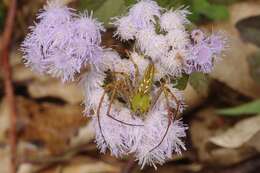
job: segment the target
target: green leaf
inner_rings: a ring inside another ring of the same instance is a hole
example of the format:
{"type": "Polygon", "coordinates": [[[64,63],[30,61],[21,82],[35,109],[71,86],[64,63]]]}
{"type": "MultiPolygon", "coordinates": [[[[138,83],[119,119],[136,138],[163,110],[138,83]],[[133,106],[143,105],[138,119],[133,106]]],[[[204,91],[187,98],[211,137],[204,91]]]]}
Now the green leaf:
{"type": "Polygon", "coordinates": [[[93,0],[95,1],[91,0],[80,0],[79,3],[80,8],[82,11],[86,10],[90,11],[94,11],[101,7],[106,1],[107,0],[93,0]]]}
{"type": "Polygon", "coordinates": [[[212,20],[225,20],[229,18],[229,13],[227,7],[226,7],[222,5],[215,5],[213,4],[209,6],[208,9],[201,13],[203,14],[207,17],[212,20]]]}
{"type": "Polygon", "coordinates": [[[196,16],[201,15],[203,15],[208,18],[212,20],[223,20],[228,19],[229,15],[229,13],[227,7],[223,5],[218,5],[209,3],[207,0],[193,0],[192,3],[192,9],[196,16]]]}
{"type": "Polygon", "coordinates": [[[161,6],[165,8],[169,8],[167,9],[175,7],[176,8],[180,6],[188,6],[190,5],[190,1],[189,3],[190,0],[157,0],[157,3],[161,6]]]}
{"type": "Polygon", "coordinates": [[[173,85],[173,87],[179,89],[180,90],[184,90],[187,86],[189,79],[189,75],[185,74],[182,75],[182,76],[172,81],[173,85]]]}
{"type": "Polygon", "coordinates": [[[256,100],[256,101],[251,102],[243,105],[232,108],[222,109],[218,110],[218,113],[223,115],[230,116],[237,116],[243,114],[256,114],[260,113],[260,100],[256,100]]]}
{"type": "Polygon", "coordinates": [[[134,5],[137,1],[135,0],[125,0],[125,5],[128,6],[134,5]]]}
{"type": "Polygon", "coordinates": [[[5,10],[3,2],[0,2],[0,31],[4,29],[3,28],[5,20],[5,10]]]}
{"type": "Polygon", "coordinates": [[[81,9],[83,10],[86,9],[89,11],[93,11],[94,17],[98,18],[99,20],[105,24],[105,26],[109,27],[110,26],[109,22],[111,21],[110,18],[113,17],[122,15],[125,11],[126,9],[125,0],[85,0],[80,0],[81,9]]]}
{"type": "Polygon", "coordinates": [[[206,74],[199,72],[195,72],[190,75],[189,82],[191,85],[201,96],[206,97],[208,96],[209,90],[210,79],[209,78],[206,74]]]}
{"type": "Polygon", "coordinates": [[[257,51],[257,52],[253,54],[249,57],[247,59],[248,63],[250,68],[249,67],[251,77],[253,78],[256,83],[260,84],[260,51],[257,51]]]}
{"type": "Polygon", "coordinates": [[[209,2],[213,3],[226,5],[230,5],[239,1],[241,0],[209,0],[209,2]]]}

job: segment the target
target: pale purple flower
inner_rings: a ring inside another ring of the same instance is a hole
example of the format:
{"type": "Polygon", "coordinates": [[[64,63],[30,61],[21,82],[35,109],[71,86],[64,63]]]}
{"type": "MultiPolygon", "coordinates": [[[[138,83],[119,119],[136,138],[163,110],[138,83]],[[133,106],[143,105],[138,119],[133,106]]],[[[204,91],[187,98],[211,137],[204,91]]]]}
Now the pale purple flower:
{"type": "Polygon", "coordinates": [[[139,68],[139,72],[140,74],[144,74],[145,70],[149,63],[149,60],[144,57],[144,55],[142,55],[138,54],[135,50],[133,53],[132,51],[130,55],[132,59],[132,61],[134,61],[139,68]]]}
{"type": "Polygon", "coordinates": [[[135,156],[142,169],[146,165],[154,166],[156,170],[156,167],[157,164],[161,165],[172,158],[174,152],[180,155],[182,149],[186,150],[185,146],[181,139],[182,138],[186,137],[186,133],[187,127],[179,120],[172,121],[167,134],[165,138],[158,148],[151,150],[162,140],[162,134],[164,134],[166,129],[167,129],[168,123],[167,111],[159,111],[154,111],[150,113],[149,119],[147,119],[145,127],[140,130],[137,140],[138,141],[134,147],[135,151],[135,156]]]}
{"type": "Polygon", "coordinates": [[[136,4],[131,7],[129,11],[129,16],[130,18],[133,22],[135,26],[138,30],[141,29],[145,29],[145,28],[153,26],[155,23],[156,25],[156,21],[155,17],[159,18],[161,14],[162,9],[155,1],[151,0],[141,0],[136,4]]]}
{"type": "Polygon", "coordinates": [[[211,48],[215,55],[216,56],[220,57],[223,52],[227,47],[227,40],[223,33],[217,32],[218,33],[213,33],[212,35],[208,37],[207,41],[209,45],[210,49],[211,48]]]}
{"type": "Polygon", "coordinates": [[[128,14],[125,16],[121,17],[117,17],[113,23],[116,27],[117,29],[115,33],[115,36],[117,36],[123,40],[133,40],[139,30],[150,28],[154,28],[154,27],[156,23],[156,18],[159,18],[161,14],[162,9],[155,1],[149,0],[141,0],[136,4],[131,7],[128,14]]]}
{"type": "Polygon", "coordinates": [[[211,72],[213,67],[213,53],[209,46],[207,44],[203,43],[199,44],[197,44],[192,46],[190,50],[190,56],[188,60],[187,59],[187,63],[189,67],[189,73],[193,72],[198,71],[202,72],[207,73],[211,72]]]}
{"type": "Polygon", "coordinates": [[[196,29],[191,32],[191,36],[192,40],[196,43],[198,43],[204,40],[206,36],[205,35],[203,31],[199,29],[196,29]]]}
{"type": "Polygon", "coordinates": [[[102,107],[100,111],[99,118],[99,122],[97,116],[93,116],[92,124],[95,129],[96,133],[96,142],[101,152],[106,152],[106,150],[110,150],[111,154],[117,157],[121,157],[129,154],[133,154],[135,156],[142,168],[146,165],[153,165],[156,169],[156,164],[162,164],[166,161],[172,158],[174,152],[180,154],[182,149],[185,149],[184,143],[182,142],[182,138],[186,136],[185,132],[187,128],[180,120],[172,120],[168,131],[165,138],[163,140],[163,134],[165,133],[169,122],[168,114],[167,111],[162,109],[162,106],[158,106],[154,109],[147,113],[147,119],[143,120],[133,115],[129,109],[116,102],[113,106],[110,111],[110,115],[120,120],[131,124],[142,125],[142,126],[135,127],[123,124],[116,121],[107,116],[107,112],[109,103],[108,96],[106,95],[102,103],[102,107]],[[162,143],[157,147],[155,146],[160,143],[162,139],[162,143]]]}
{"type": "Polygon", "coordinates": [[[202,31],[198,30],[192,32],[192,36],[194,43],[189,46],[189,56],[187,60],[188,68],[187,72],[190,73],[197,71],[203,72],[205,73],[209,73],[213,70],[214,64],[220,57],[226,46],[226,42],[223,36],[218,34],[213,34],[210,36],[205,36],[202,31]]]}
{"type": "Polygon", "coordinates": [[[60,24],[63,24],[71,20],[74,15],[75,17],[75,10],[71,8],[69,8],[63,5],[61,2],[57,1],[47,1],[47,5],[45,5],[43,9],[41,9],[36,19],[42,23],[42,25],[44,25],[49,29],[53,28],[53,26],[56,26],[60,24]]]}
{"type": "Polygon", "coordinates": [[[118,36],[121,40],[132,40],[134,39],[137,32],[138,31],[136,27],[130,18],[131,17],[126,16],[125,17],[117,18],[115,20],[113,24],[114,24],[114,25],[117,29],[114,34],[114,36],[118,36]]]}
{"type": "Polygon", "coordinates": [[[176,77],[181,76],[184,71],[185,73],[185,68],[187,57],[187,53],[184,49],[178,50],[174,50],[169,51],[167,55],[161,58],[160,63],[160,64],[164,70],[166,74],[164,74],[172,77],[176,77]]]}
{"type": "Polygon", "coordinates": [[[32,68],[32,70],[42,73],[49,74],[62,80],[63,81],[73,81],[77,73],[78,75],[87,64],[92,64],[96,66],[100,62],[102,55],[101,38],[100,32],[105,30],[94,18],[93,20],[91,15],[87,16],[86,14],[80,15],[75,15],[74,10],[55,2],[47,4],[37,17],[37,22],[34,26],[30,27],[31,33],[27,35],[27,36],[22,44],[22,50],[24,54],[24,60],[26,65],[32,68]]]}
{"type": "Polygon", "coordinates": [[[80,82],[83,90],[84,96],[84,103],[85,107],[84,114],[87,116],[95,116],[99,103],[100,97],[101,99],[103,92],[104,94],[104,90],[102,86],[105,78],[105,73],[103,72],[98,71],[92,66],[93,67],[89,69],[89,72],[84,75],[80,82]]]}
{"type": "MultiPolygon", "coordinates": [[[[177,100],[174,99],[170,96],[167,100],[163,94],[162,94],[154,106],[146,114],[144,119],[141,118],[133,112],[131,110],[127,105],[120,102],[116,99],[114,99],[111,107],[109,108],[110,103],[109,92],[104,90],[102,87],[102,79],[104,80],[105,76],[93,71],[86,75],[85,80],[84,79],[86,113],[89,113],[89,110],[93,109],[92,120],[92,126],[95,128],[96,136],[95,140],[99,149],[103,153],[109,150],[111,154],[117,157],[122,157],[129,154],[133,154],[139,162],[142,167],[146,165],[152,165],[156,168],[156,164],[162,164],[166,161],[172,158],[174,152],[181,154],[181,149],[185,149],[184,144],[181,138],[185,137],[186,126],[179,120],[169,119],[168,106],[180,112],[184,110],[183,96],[182,92],[172,88],[172,86],[166,86],[169,90],[174,95],[177,100]],[[169,123],[170,120],[170,126],[165,138],[163,138],[169,123]],[[107,115],[109,115],[122,122],[116,121],[107,115]],[[125,125],[127,124],[120,123],[123,122],[137,126],[125,125]]],[[[123,71],[127,74],[132,74],[131,70],[126,71],[124,66],[122,69],[125,60],[121,59],[119,55],[109,49],[105,54],[106,58],[104,58],[105,61],[102,67],[103,70],[110,70],[119,72],[123,71]]],[[[144,67],[141,67],[149,62],[140,55],[133,51],[130,55],[132,59],[137,64],[143,76],[144,67]]],[[[155,96],[158,91],[155,87],[151,93],[151,96],[155,96]]],[[[131,69],[130,65],[126,66],[131,69]]]]}
{"type": "Polygon", "coordinates": [[[91,44],[101,44],[101,35],[100,31],[105,31],[105,29],[102,25],[102,24],[92,17],[93,16],[92,12],[89,16],[87,13],[84,13],[74,20],[72,25],[73,25],[75,30],[74,33],[77,38],[78,39],[82,39],[87,41],[91,44]]]}
{"type": "Polygon", "coordinates": [[[37,18],[39,21],[39,23],[35,23],[35,26],[30,27],[31,34],[29,33],[22,44],[22,50],[24,54],[24,60],[26,65],[31,67],[34,70],[41,73],[44,73],[48,67],[48,62],[46,62],[46,59],[49,59],[52,52],[51,48],[58,48],[55,46],[64,46],[70,39],[71,34],[69,24],[74,14],[70,8],[64,7],[57,3],[48,3],[40,13],[37,18]],[[61,28],[67,28],[64,30],[61,28]]]}
{"type": "Polygon", "coordinates": [[[153,27],[141,30],[137,33],[136,40],[137,47],[141,50],[143,54],[150,57],[156,62],[163,56],[168,52],[169,46],[167,42],[167,40],[164,35],[157,35],[153,27]]]}
{"type": "Polygon", "coordinates": [[[169,45],[170,47],[171,45],[171,48],[176,50],[185,49],[186,46],[189,45],[190,41],[189,35],[185,30],[175,29],[176,30],[172,30],[168,32],[165,36],[169,45]]]}
{"type": "Polygon", "coordinates": [[[80,59],[82,63],[82,65],[86,65],[87,63],[92,64],[93,64],[97,67],[101,62],[103,52],[103,48],[100,46],[101,42],[101,31],[105,31],[104,27],[97,20],[92,18],[92,14],[91,13],[88,17],[87,13],[82,13],[79,17],[74,19],[72,23],[73,27],[73,42],[71,45],[74,49],[73,55],[76,59],[80,59]]]}
{"type": "Polygon", "coordinates": [[[168,32],[172,30],[178,29],[181,30],[185,30],[185,25],[189,24],[190,23],[188,19],[187,20],[187,15],[191,13],[185,8],[181,9],[182,8],[175,10],[171,10],[166,12],[161,16],[160,21],[160,25],[163,30],[168,32]]]}
{"type": "Polygon", "coordinates": [[[122,59],[119,54],[115,51],[108,49],[104,51],[102,61],[99,66],[100,69],[104,71],[109,71],[107,70],[118,72],[122,72],[126,74],[134,74],[134,70],[133,63],[126,59],[122,59]]]}

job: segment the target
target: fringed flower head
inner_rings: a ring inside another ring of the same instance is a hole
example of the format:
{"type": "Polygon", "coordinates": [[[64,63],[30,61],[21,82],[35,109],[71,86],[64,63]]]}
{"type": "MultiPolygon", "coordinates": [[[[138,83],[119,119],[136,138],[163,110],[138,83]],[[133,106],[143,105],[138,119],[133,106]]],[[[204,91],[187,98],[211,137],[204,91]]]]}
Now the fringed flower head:
{"type": "Polygon", "coordinates": [[[101,24],[91,17],[85,14],[81,15],[75,15],[74,10],[62,5],[55,1],[56,2],[48,3],[47,5],[40,13],[37,17],[38,21],[31,29],[31,33],[27,35],[27,36],[22,44],[22,49],[24,56],[25,64],[37,72],[49,74],[62,80],[63,81],[70,81],[74,80],[76,74],[79,74],[84,67],[88,64],[97,64],[102,56],[102,48],[100,47],[101,39],[100,32],[105,30],[104,29],[101,24]]]}
{"type": "Polygon", "coordinates": [[[140,30],[137,35],[136,38],[137,47],[146,55],[152,58],[155,62],[167,53],[169,46],[167,45],[167,41],[163,35],[159,35],[155,32],[154,28],[149,28],[141,30],[140,30]]]}
{"type": "Polygon", "coordinates": [[[140,30],[141,30],[149,28],[153,28],[156,23],[156,18],[159,18],[161,14],[162,9],[155,1],[149,0],[141,0],[136,4],[131,7],[128,14],[125,16],[119,18],[117,17],[113,23],[116,26],[117,30],[114,35],[117,36],[123,40],[133,40],[138,32],[140,30]]]}
{"type": "Polygon", "coordinates": [[[162,9],[155,1],[149,0],[141,0],[130,8],[128,17],[132,20],[135,25],[136,28],[139,29],[145,29],[145,28],[153,26],[155,23],[156,25],[156,19],[155,17],[159,18],[161,14],[162,9]]]}
{"type": "Polygon", "coordinates": [[[213,69],[214,65],[214,63],[218,61],[226,47],[226,42],[225,38],[223,34],[217,33],[213,33],[212,35],[208,36],[204,34],[201,30],[194,30],[191,35],[194,42],[190,45],[189,50],[190,54],[187,61],[188,69],[188,73],[190,73],[198,71],[206,73],[210,73],[213,69]]]}
{"type": "Polygon", "coordinates": [[[175,10],[171,10],[166,12],[161,16],[160,21],[160,25],[163,30],[168,32],[176,29],[181,30],[185,30],[185,25],[189,24],[190,23],[187,17],[190,13],[186,8],[182,8],[175,10]]]}

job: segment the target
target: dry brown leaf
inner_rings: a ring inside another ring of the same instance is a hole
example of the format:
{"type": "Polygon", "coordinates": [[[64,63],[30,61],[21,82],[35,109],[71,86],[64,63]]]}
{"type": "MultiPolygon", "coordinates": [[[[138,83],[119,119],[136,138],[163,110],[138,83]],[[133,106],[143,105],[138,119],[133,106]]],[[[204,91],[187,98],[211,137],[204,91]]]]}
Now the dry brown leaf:
{"type": "Polygon", "coordinates": [[[10,167],[11,169],[10,162],[10,153],[8,147],[1,147],[0,150],[0,172],[3,173],[7,173],[11,172],[10,167]]]}
{"type": "Polygon", "coordinates": [[[220,30],[225,32],[228,37],[228,48],[225,54],[226,55],[221,62],[217,63],[215,69],[211,75],[211,77],[220,81],[226,84],[230,87],[240,92],[245,95],[253,98],[260,97],[260,87],[251,77],[247,60],[247,56],[256,51],[257,47],[251,44],[247,44],[241,39],[238,31],[235,26],[236,22],[242,19],[253,15],[260,14],[260,1],[247,1],[243,2],[236,3],[230,7],[230,21],[216,23],[205,26],[210,30],[220,30]]]}
{"type": "Polygon", "coordinates": [[[205,99],[195,91],[193,87],[192,88],[190,84],[189,83],[184,91],[184,95],[185,101],[188,106],[188,109],[192,109],[197,107],[202,104],[202,103],[205,99]]]}
{"type": "Polygon", "coordinates": [[[219,146],[227,148],[238,148],[242,146],[246,143],[255,135],[260,131],[260,116],[254,116],[254,117],[243,120],[237,123],[236,125],[225,132],[219,135],[210,138],[209,141],[219,146]]]}
{"type": "Polygon", "coordinates": [[[71,160],[68,164],[61,164],[49,169],[43,170],[45,171],[40,171],[40,173],[56,173],[59,171],[63,173],[119,173],[121,169],[121,165],[119,163],[117,164],[111,164],[104,162],[100,160],[93,159],[86,156],[82,157],[76,157],[71,160]]]}
{"type": "Polygon", "coordinates": [[[37,81],[31,83],[28,87],[29,94],[34,98],[51,97],[62,99],[71,104],[80,104],[83,100],[83,93],[81,92],[81,88],[74,83],[75,84],[64,84],[57,80],[53,80],[55,79],[43,82],[37,81]]]}
{"type": "Polygon", "coordinates": [[[208,108],[199,112],[193,116],[194,118],[191,123],[191,127],[190,128],[192,143],[198,154],[198,157],[200,161],[217,166],[226,166],[238,163],[247,159],[255,155],[256,154],[255,150],[250,147],[241,147],[237,149],[223,148],[217,147],[208,141],[211,138],[229,126],[222,117],[216,115],[216,110],[213,108],[208,108]]]}
{"type": "Polygon", "coordinates": [[[79,129],[87,124],[88,121],[89,120],[82,116],[82,108],[78,105],[59,105],[48,103],[44,103],[38,104],[31,100],[26,99],[18,96],[17,101],[19,117],[18,124],[20,131],[20,136],[21,140],[28,141],[49,149],[52,153],[59,153],[65,150],[69,145],[69,141],[71,137],[75,135],[75,134],[79,129]]]}

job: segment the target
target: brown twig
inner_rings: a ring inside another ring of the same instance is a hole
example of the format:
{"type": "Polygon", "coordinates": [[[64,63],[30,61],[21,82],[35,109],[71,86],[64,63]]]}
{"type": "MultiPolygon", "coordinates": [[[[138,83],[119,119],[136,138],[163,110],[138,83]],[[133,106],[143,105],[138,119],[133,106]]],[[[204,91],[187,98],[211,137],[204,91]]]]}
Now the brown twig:
{"type": "Polygon", "coordinates": [[[10,110],[10,135],[9,140],[10,138],[11,158],[11,173],[15,173],[17,168],[16,161],[16,146],[17,142],[16,129],[17,116],[17,112],[14,93],[12,82],[12,78],[11,67],[9,61],[9,50],[11,42],[15,17],[17,4],[16,0],[11,0],[10,4],[9,5],[9,9],[7,17],[3,34],[3,41],[1,57],[4,77],[5,92],[7,100],[10,110]]]}

